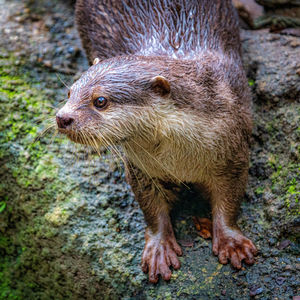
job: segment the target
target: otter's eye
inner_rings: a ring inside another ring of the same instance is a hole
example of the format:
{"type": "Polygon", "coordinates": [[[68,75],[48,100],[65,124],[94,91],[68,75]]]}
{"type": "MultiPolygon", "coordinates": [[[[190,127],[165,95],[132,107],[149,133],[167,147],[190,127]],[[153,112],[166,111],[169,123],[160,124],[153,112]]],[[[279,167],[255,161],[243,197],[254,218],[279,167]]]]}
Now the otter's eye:
{"type": "Polygon", "coordinates": [[[70,98],[70,89],[68,92],[68,98],[70,98]]]}
{"type": "Polygon", "coordinates": [[[108,102],[108,100],[104,97],[101,96],[101,97],[96,98],[93,102],[95,107],[99,109],[103,109],[107,106],[108,102]]]}

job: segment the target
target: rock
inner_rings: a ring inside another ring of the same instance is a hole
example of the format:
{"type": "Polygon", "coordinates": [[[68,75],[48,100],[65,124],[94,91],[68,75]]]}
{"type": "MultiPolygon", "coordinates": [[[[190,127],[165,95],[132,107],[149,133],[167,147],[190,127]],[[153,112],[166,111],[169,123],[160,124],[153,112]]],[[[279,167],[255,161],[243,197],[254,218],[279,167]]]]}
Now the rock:
{"type": "Polygon", "coordinates": [[[269,244],[270,246],[274,246],[276,244],[277,240],[278,239],[272,238],[269,239],[269,244]]]}
{"type": "Polygon", "coordinates": [[[293,6],[300,6],[300,1],[298,0],[254,0],[259,4],[269,8],[273,8],[277,7],[281,5],[293,6]]]}
{"type": "Polygon", "coordinates": [[[279,36],[275,34],[267,34],[264,32],[259,31],[257,32],[243,31],[242,35],[244,54],[244,58],[248,71],[248,75],[256,78],[256,84],[255,91],[260,100],[268,100],[273,103],[283,99],[300,99],[300,78],[297,71],[300,66],[298,57],[299,53],[298,49],[288,46],[293,42],[299,42],[299,38],[287,36],[279,36]]]}
{"type": "Polygon", "coordinates": [[[282,277],[278,277],[276,278],[276,282],[278,285],[282,285],[286,279],[282,277]]]}
{"type": "Polygon", "coordinates": [[[264,289],[261,287],[257,285],[250,287],[250,294],[249,292],[250,297],[253,297],[262,293],[264,289]]]}
{"type": "Polygon", "coordinates": [[[233,0],[233,3],[237,10],[241,19],[251,28],[255,27],[254,26],[254,20],[259,17],[263,16],[263,7],[255,2],[254,0],[233,0]]]}
{"type": "Polygon", "coordinates": [[[281,242],[278,247],[279,250],[282,250],[288,247],[291,243],[289,240],[285,240],[281,242]]]}

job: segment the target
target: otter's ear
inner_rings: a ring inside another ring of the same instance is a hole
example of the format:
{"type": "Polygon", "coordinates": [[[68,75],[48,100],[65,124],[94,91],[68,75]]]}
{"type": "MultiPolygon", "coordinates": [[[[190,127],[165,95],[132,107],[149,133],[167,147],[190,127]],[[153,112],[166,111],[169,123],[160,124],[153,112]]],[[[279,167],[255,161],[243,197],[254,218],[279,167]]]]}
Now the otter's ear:
{"type": "Polygon", "coordinates": [[[95,65],[99,63],[100,61],[100,60],[97,56],[93,61],[93,65],[95,65]]]}
{"type": "Polygon", "coordinates": [[[170,94],[170,85],[166,78],[165,78],[162,76],[157,76],[153,78],[152,78],[151,82],[151,86],[153,90],[157,93],[158,93],[163,96],[168,94],[169,92],[170,94]]]}

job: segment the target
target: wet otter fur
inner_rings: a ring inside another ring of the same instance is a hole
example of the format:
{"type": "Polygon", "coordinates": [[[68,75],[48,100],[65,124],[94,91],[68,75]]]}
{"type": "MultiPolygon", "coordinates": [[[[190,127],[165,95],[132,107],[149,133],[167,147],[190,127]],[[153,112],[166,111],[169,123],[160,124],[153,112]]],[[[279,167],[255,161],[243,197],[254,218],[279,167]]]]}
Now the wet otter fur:
{"type": "Polygon", "coordinates": [[[58,129],[74,141],[97,147],[101,145],[117,145],[122,148],[125,156],[126,177],[144,214],[147,225],[145,236],[146,241],[142,259],[142,270],[149,273],[149,280],[154,283],[158,281],[159,273],[165,281],[171,278],[171,266],[175,269],[181,267],[178,258],[183,253],[175,238],[169,215],[172,205],[176,199],[176,193],[172,187],[188,183],[206,194],[211,201],[213,218],[212,225],[213,251],[223,265],[229,261],[239,270],[243,261],[252,265],[257,251],[253,243],[242,234],[236,224],[236,217],[247,181],[249,143],[251,132],[251,102],[246,77],[241,63],[238,18],[229,0],[174,0],[140,1],[136,0],[108,1],[78,0],[76,4],[76,23],[89,60],[93,64],[70,89],[68,102],[57,114],[58,129]]]}

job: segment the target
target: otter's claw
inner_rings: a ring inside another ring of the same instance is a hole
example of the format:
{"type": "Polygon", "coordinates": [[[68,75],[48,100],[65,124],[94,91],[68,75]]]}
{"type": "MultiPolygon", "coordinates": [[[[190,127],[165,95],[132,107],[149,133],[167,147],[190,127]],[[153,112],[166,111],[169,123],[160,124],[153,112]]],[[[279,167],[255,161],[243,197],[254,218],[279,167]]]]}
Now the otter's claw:
{"type": "Polygon", "coordinates": [[[243,260],[246,264],[251,265],[254,263],[254,257],[257,253],[257,250],[255,246],[252,241],[243,236],[240,232],[233,230],[225,230],[220,232],[219,232],[217,236],[213,238],[213,250],[214,254],[218,256],[219,262],[223,264],[227,264],[229,260],[234,268],[241,269],[243,260]]]}
{"type": "Polygon", "coordinates": [[[171,265],[175,270],[180,268],[180,263],[177,256],[182,256],[182,250],[173,237],[169,238],[162,238],[155,236],[148,236],[146,239],[146,244],[143,252],[142,259],[142,269],[145,273],[149,272],[149,281],[153,283],[157,283],[160,274],[164,280],[168,281],[171,277],[172,273],[170,269],[171,265]]]}

